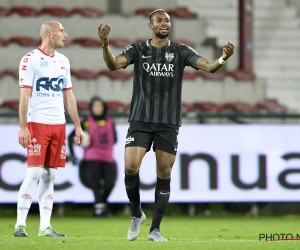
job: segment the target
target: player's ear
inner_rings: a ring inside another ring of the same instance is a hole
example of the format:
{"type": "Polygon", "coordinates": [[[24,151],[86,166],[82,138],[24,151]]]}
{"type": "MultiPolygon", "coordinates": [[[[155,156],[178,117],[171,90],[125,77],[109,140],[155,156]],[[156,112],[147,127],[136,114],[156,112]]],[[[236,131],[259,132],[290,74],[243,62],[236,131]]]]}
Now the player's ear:
{"type": "Polygon", "coordinates": [[[152,23],[148,23],[148,27],[152,30],[152,23]]]}
{"type": "Polygon", "coordinates": [[[46,33],[48,38],[51,38],[52,36],[52,32],[51,31],[47,31],[46,33]]]}

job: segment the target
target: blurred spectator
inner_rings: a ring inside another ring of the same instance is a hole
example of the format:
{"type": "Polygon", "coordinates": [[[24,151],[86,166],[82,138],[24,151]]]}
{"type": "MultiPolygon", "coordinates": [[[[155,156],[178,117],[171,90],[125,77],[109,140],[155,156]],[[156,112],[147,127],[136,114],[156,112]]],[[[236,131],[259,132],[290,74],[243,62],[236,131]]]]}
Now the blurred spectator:
{"type": "MultiPolygon", "coordinates": [[[[85,142],[83,143],[84,151],[83,158],[79,165],[79,173],[81,182],[88,188],[92,190],[94,194],[94,216],[99,217],[107,217],[107,200],[115,184],[117,173],[117,168],[113,156],[113,145],[116,143],[117,139],[113,118],[107,115],[107,107],[105,102],[98,96],[92,98],[89,104],[89,108],[90,114],[88,115],[82,120],[81,125],[83,130],[86,134],[85,142]]],[[[68,143],[71,160],[74,166],[77,164],[77,159],[75,155],[73,147],[74,141],[75,129],[68,135],[68,143]]]]}

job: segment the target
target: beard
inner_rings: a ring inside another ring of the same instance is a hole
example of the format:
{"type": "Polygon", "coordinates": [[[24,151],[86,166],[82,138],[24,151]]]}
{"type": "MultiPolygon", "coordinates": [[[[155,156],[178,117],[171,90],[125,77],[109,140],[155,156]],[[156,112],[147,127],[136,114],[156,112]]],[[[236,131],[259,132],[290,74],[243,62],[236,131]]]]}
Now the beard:
{"type": "Polygon", "coordinates": [[[164,39],[168,37],[169,33],[168,31],[166,34],[162,34],[158,32],[159,33],[155,33],[156,37],[162,39],[164,39]]]}

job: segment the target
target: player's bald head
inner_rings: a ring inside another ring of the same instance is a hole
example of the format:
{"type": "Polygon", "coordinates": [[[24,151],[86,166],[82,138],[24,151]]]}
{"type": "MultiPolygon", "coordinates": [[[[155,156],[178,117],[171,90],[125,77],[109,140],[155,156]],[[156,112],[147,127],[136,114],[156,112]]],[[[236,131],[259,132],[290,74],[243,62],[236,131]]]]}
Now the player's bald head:
{"type": "Polygon", "coordinates": [[[49,20],[51,21],[46,21],[42,23],[40,30],[40,36],[43,37],[44,37],[47,32],[49,31],[53,32],[55,29],[59,24],[57,21],[49,20]]]}

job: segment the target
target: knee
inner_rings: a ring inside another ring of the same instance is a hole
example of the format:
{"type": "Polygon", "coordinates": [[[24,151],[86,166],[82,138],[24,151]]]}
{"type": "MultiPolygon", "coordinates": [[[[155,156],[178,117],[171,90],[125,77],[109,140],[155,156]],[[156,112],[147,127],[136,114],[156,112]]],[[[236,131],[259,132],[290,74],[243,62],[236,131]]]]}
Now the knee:
{"type": "Polygon", "coordinates": [[[158,166],[157,170],[157,174],[159,178],[163,179],[167,179],[171,177],[171,173],[172,165],[170,164],[164,164],[159,166],[158,166]]]}
{"type": "Polygon", "coordinates": [[[129,175],[132,175],[137,173],[139,169],[139,164],[137,162],[130,160],[127,159],[125,162],[125,173],[129,175]]]}
{"type": "Polygon", "coordinates": [[[136,164],[132,163],[126,163],[125,166],[125,173],[128,175],[133,175],[137,173],[138,171],[138,166],[136,164]]]}
{"type": "Polygon", "coordinates": [[[38,182],[43,176],[43,168],[39,168],[41,167],[37,168],[28,168],[27,171],[27,177],[28,175],[27,179],[29,179],[33,182],[38,182]]]}
{"type": "Polygon", "coordinates": [[[54,182],[56,174],[56,169],[50,169],[49,173],[50,181],[53,182],[54,182]]]}
{"type": "Polygon", "coordinates": [[[110,190],[108,189],[112,189],[115,185],[115,178],[108,178],[104,179],[104,188],[110,190]]]}
{"type": "Polygon", "coordinates": [[[56,173],[56,169],[54,168],[47,168],[49,169],[44,169],[41,179],[45,182],[50,182],[50,183],[54,182],[56,173]]]}

